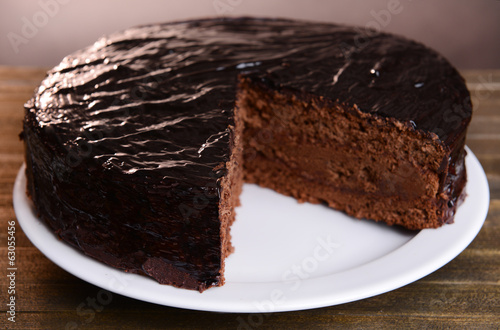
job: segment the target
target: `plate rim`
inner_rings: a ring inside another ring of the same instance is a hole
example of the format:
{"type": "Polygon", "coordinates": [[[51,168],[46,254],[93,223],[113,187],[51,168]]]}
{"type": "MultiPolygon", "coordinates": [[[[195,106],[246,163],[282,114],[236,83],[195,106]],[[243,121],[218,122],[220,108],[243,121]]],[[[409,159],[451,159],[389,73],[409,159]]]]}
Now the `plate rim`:
{"type": "Polygon", "coordinates": [[[291,291],[285,282],[227,282],[224,286],[210,289],[203,293],[161,285],[147,277],[122,271],[99,262],[57,238],[53,232],[34,215],[31,202],[26,195],[25,163],[22,165],[17,175],[13,191],[13,203],[17,220],[27,237],[47,258],[66,271],[83,280],[111,292],[144,301],[172,307],[215,312],[248,313],[264,313],[302,310],[336,305],[364,299],[394,290],[418,280],[440,268],[455,258],[470,244],[480,231],[488,213],[490,199],[488,182],[485,172],[477,158],[466,145],[466,165],[468,173],[466,188],[475,187],[479,194],[469,195],[457,211],[457,215],[465,212],[464,206],[474,204],[474,218],[467,223],[447,225],[437,229],[424,229],[403,245],[386,255],[359,266],[340,272],[304,280],[300,284],[299,289],[291,291]],[[429,240],[437,245],[444,244],[439,238],[442,232],[459,233],[458,239],[452,241],[451,245],[441,246],[440,254],[431,256],[427,253],[419,254],[412,253],[424,244],[428,245],[429,240]],[[362,273],[371,275],[371,280],[363,283],[352,283],[352,274],[362,273]],[[77,262],[69,263],[63,258],[68,252],[77,262]],[[160,287],[161,295],[148,296],[146,292],[157,292],[160,287]],[[82,272],[82,264],[93,272],[82,272]],[[389,269],[398,276],[387,276],[389,269]],[[469,180],[472,172],[476,181],[469,180]]]}

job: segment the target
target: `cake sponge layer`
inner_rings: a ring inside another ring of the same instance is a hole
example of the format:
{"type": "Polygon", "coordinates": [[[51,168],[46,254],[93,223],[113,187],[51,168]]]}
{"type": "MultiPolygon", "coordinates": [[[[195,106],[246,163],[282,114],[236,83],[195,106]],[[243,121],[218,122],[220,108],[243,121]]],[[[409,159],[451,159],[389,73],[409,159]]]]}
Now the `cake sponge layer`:
{"type": "MultiPolygon", "coordinates": [[[[446,180],[449,175],[447,163],[449,154],[436,135],[418,131],[409,123],[392,120],[361,112],[356,108],[336,102],[327,102],[320,98],[296,91],[273,89],[256,79],[241,78],[238,103],[244,114],[245,128],[244,136],[245,146],[245,176],[246,180],[294,197],[303,202],[322,203],[356,217],[383,221],[390,225],[399,225],[409,229],[436,228],[451,220],[456,208],[457,197],[446,191],[446,180]]],[[[465,177],[465,170],[459,174],[465,177]]]]}

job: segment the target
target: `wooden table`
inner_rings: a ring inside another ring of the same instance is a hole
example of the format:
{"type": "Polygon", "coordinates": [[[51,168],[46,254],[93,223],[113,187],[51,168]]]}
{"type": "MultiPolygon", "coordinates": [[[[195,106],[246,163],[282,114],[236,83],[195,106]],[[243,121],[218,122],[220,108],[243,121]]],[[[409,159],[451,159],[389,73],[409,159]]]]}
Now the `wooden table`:
{"type": "Polygon", "coordinates": [[[23,103],[28,100],[44,75],[46,69],[30,68],[0,67],[0,251],[1,307],[0,326],[19,329],[33,328],[56,329],[80,328],[85,329],[129,328],[133,329],[175,327],[206,328],[238,328],[242,329],[261,328],[323,328],[328,327],[353,328],[452,327],[485,329],[500,327],[500,71],[463,71],[473,98],[475,111],[468,135],[467,144],[478,157],[488,175],[491,197],[489,213],[483,228],[471,245],[455,259],[437,271],[416,282],[391,292],[360,301],[312,310],[264,315],[211,313],[172,308],[139,301],[115,294],[106,297],[100,289],[69,274],[51,262],[31,244],[17,224],[16,233],[16,264],[18,268],[16,280],[16,323],[9,322],[5,313],[8,297],[7,222],[16,219],[12,205],[12,190],[16,175],[23,161],[23,146],[19,139],[23,114],[23,103]],[[94,303],[99,296],[106,304],[94,303]]]}

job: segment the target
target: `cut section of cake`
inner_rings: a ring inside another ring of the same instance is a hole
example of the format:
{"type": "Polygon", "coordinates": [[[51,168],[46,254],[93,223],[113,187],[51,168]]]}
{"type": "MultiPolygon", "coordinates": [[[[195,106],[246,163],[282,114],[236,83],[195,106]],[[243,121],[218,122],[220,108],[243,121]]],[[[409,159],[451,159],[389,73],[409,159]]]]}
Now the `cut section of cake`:
{"type": "MultiPolygon", "coordinates": [[[[452,189],[447,190],[451,170],[457,170],[457,166],[448,164],[449,150],[436,135],[417,130],[412,124],[363,112],[356,106],[309,94],[299,93],[247,78],[241,78],[238,103],[244,114],[245,130],[244,138],[245,144],[245,178],[247,182],[255,183],[293,197],[303,202],[322,203],[355,217],[383,221],[390,225],[399,225],[409,229],[437,228],[453,219],[456,204],[465,180],[465,173],[461,174],[461,181],[456,182],[452,189]]],[[[466,171],[461,163],[458,171],[466,171]]]]}
{"type": "Polygon", "coordinates": [[[64,58],[58,66],[50,70],[31,100],[26,103],[23,136],[26,152],[27,189],[39,217],[64,241],[95,259],[125,271],[150,276],[160,283],[201,291],[224,284],[224,260],[231,251],[230,230],[244,179],[304,201],[323,203],[352,215],[412,229],[435,228],[452,221],[465,186],[464,147],[466,130],[472,114],[469,94],[462,77],[443,57],[423,45],[398,36],[338,25],[279,19],[233,18],[196,20],[136,27],[100,39],[93,45],[64,58]]]}

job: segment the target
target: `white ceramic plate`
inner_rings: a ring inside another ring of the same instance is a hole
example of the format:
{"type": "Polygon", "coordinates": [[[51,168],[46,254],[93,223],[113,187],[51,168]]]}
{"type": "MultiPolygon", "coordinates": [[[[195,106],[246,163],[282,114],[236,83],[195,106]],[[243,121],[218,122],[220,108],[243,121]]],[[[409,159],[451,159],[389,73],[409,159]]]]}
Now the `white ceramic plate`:
{"type": "Polygon", "coordinates": [[[226,261],[226,284],[222,287],[210,289],[202,293],[160,285],[152,279],[111,268],[86,256],[58,239],[36,216],[31,203],[25,194],[25,183],[24,166],[20,169],[14,188],[14,206],[18,220],[27,236],[36,247],[57,265],[79,278],[109,291],[141,300],[164,305],[191,309],[224,312],[270,312],[299,310],[341,304],[369,297],[390,291],[415,281],[445,265],[465,249],[478,233],[486,217],[489,204],[489,190],[486,177],[480,164],[472,151],[468,150],[466,161],[468,173],[467,198],[456,214],[455,223],[438,229],[429,229],[415,233],[368,221],[360,221],[320,205],[299,204],[293,199],[253,185],[245,185],[241,200],[243,206],[238,209],[237,220],[232,228],[233,244],[236,250],[226,261]]]}

